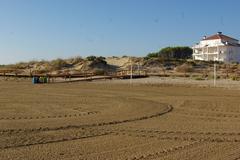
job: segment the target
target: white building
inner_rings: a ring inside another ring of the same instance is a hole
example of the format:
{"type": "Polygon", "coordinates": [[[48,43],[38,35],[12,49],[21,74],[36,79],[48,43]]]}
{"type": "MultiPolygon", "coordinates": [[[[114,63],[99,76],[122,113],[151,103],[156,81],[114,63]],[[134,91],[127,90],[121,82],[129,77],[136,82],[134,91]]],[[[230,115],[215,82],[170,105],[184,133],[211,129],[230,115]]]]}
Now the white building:
{"type": "Polygon", "coordinates": [[[232,62],[240,62],[240,45],[239,40],[232,38],[228,36],[224,35],[220,32],[219,32],[216,34],[208,37],[204,36],[204,37],[201,41],[194,46],[193,47],[193,59],[196,60],[213,61],[232,62]]]}

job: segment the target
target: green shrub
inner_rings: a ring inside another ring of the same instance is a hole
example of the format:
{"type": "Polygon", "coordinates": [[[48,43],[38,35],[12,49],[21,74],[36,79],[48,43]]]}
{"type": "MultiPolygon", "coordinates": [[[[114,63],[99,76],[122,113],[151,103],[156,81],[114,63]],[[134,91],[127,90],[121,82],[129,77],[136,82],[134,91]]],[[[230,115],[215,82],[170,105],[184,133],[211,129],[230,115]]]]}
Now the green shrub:
{"type": "Polygon", "coordinates": [[[102,69],[96,69],[94,72],[95,75],[105,75],[105,71],[102,69]]]}
{"type": "Polygon", "coordinates": [[[95,58],[98,60],[105,61],[106,58],[102,56],[95,58]]]}
{"type": "Polygon", "coordinates": [[[89,56],[85,58],[89,61],[93,61],[97,59],[97,57],[95,56],[89,56]]]}
{"type": "Polygon", "coordinates": [[[232,75],[231,80],[235,81],[239,81],[240,79],[240,77],[234,76],[233,77],[232,75]]]}
{"type": "Polygon", "coordinates": [[[194,80],[206,80],[202,77],[195,77],[194,80]]]}

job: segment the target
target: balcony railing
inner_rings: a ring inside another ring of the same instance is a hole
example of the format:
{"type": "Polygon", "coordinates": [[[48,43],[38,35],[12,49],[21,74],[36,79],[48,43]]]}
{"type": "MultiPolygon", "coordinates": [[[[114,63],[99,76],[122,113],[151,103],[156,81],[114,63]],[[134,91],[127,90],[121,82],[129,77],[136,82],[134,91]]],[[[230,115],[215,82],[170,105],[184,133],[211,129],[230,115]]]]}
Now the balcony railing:
{"type": "Polygon", "coordinates": [[[211,55],[222,54],[226,53],[223,51],[219,51],[221,52],[209,52],[211,53],[207,52],[199,52],[195,53],[197,52],[193,53],[193,55],[205,55],[203,54],[207,55],[211,55]]]}

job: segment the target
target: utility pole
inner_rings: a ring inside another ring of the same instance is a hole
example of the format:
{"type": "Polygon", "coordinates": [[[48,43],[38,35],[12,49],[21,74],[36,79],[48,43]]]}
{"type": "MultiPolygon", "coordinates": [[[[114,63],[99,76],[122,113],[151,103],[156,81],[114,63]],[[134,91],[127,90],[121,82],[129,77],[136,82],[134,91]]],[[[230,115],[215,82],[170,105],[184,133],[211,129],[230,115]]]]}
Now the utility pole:
{"type": "Polygon", "coordinates": [[[214,87],[216,87],[216,82],[217,74],[217,70],[216,67],[217,69],[217,65],[214,59],[214,87]]]}
{"type": "Polygon", "coordinates": [[[130,73],[131,71],[130,76],[130,84],[132,85],[133,72],[133,67],[132,60],[132,56],[131,59],[131,69],[130,73]]]}
{"type": "Polygon", "coordinates": [[[214,87],[216,87],[216,63],[214,63],[214,87]]]}
{"type": "Polygon", "coordinates": [[[138,74],[140,75],[141,74],[140,71],[140,63],[138,61],[138,74]]]}

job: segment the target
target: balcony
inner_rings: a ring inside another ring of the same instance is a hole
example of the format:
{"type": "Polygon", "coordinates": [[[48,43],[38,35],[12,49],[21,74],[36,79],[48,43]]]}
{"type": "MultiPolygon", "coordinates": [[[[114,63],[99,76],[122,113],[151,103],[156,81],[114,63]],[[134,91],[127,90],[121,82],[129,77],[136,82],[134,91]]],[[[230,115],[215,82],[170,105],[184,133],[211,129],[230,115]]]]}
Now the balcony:
{"type": "Polygon", "coordinates": [[[194,52],[193,55],[220,55],[225,53],[227,52],[221,51],[217,52],[194,52]]]}

